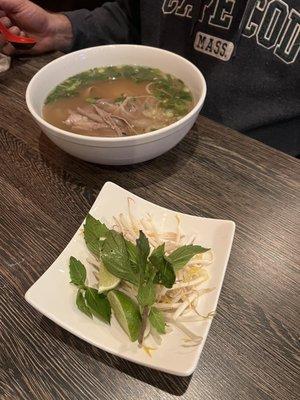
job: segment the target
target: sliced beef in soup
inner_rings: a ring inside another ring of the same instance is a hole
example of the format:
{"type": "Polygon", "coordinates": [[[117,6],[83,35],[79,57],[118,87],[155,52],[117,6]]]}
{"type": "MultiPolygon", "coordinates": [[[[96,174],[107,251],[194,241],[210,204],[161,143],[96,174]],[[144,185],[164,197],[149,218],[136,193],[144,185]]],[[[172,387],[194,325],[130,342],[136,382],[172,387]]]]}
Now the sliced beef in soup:
{"type": "Polygon", "coordinates": [[[99,106],[97,103],[95,104],[83,107],[78,107],[75,111],[73,110],[69,112],[69,117],[63,122],[68,126],[74,129],[91,130],[99,130],[103,129],[111,133],[111,136],[118,136],[134,134],[134,129],[126,119],[121,117],[121,116],[105,110],[105,109],[110,109],[115,111],[119,108],[117,107],[108,108],[109,102],[99,101],[99,106]],[[105,107],[102,106],[105,104],[105,107]]]}
{"type": "Polygon", "coordinates": [[[68,79],[54,89],[47,98],[43,111],[43,115],[46,120],[59,128],[80,134],[94,136],[107,136],[118,137],[135,135],[149,132],[169,125],[178,120],[190,111],[193,105],[191,93],[181,80],[152,68],[125,65],[117,67],[95,68],[77,75],[68,79]]]}

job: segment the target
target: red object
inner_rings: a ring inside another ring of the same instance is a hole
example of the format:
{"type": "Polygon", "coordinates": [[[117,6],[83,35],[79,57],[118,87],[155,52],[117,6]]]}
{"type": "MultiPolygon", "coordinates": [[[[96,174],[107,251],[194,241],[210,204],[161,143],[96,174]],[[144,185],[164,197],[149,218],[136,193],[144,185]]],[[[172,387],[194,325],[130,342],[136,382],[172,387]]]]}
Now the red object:
{"type": "Polygon", "coordinates": [[[10,42],[14,47],[19,48],[25,48],[27,49],[32,47],[36,44],[36,40],[32,38],[15,35],[10,32],[4,24],[0,22],[0,33],[2,33],[8,42],[10,42]]]}

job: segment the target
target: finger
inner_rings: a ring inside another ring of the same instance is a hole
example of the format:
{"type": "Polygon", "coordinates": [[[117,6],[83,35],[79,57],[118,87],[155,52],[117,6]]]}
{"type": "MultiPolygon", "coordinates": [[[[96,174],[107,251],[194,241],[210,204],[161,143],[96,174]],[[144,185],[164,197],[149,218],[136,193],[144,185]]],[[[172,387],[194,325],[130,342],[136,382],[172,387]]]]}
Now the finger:
{"type": "Polygon", "coordinates": [[[0,50],[1,52],[1,48],[5,45],[6,41],[6,40],[2,34],[0,34],[0,50]]]}
{"type": "Polygon", "coordinates": [[[10,56],[14,54],[15,53],[15,49],[10,43],[6,43],[3,48],[2,51],[2,53],[8,56],[10,56]]]}
{"type": "Polygon", "coordinates": [[[13,34],[19,36],[20,36],[21,31],[17,26],[13,26],[9,28],[9,31],[13,34]]]}
{"type": "MultiPolygon", "coordinates": [[[[15,48],[12,44],[8,43],[4,40],[5,43],[2,50],[3,54],[10,56],[13,55],[33,55],[40,54],[40,51],[35,47],[32,49],[24,50],[26,49],[19,50],[15,48]]],[[[10,31],[16,35],[25,37],[26,35],[27,34],[23,31],[19,31],[21,30],[17,27],[15,26],[11,28],[10,27],[10,31]]],[[[1,41],[0,42],[0,51],[1,49],[1,41]]],[[[0,34],[0,38],[1,40],[1,35],[0,34]]]]}
{"type": "Polygon", "coordinates": [[[24,8],[24,3],[26,3],[26,0],[0,0],[0,8],[1,10],[5,10],[7,13],[8,14],[10,13],[19,11],[23,6],[24,8]]]}
{"type": "MultiPolygon", "coordinates": [[[[9,56],[15,53],[16,51],[15,47],[9,43],[5,43],[3,47],[2,51],[5,55],[9,55],[9,56]]],[[[14,26],[9,29],[10,32],[16,35],[20,35],[21,31],[18,27],[14,26]]]]}
{"type": "Polygon", "coordinates": [[[33,55],[40,54],[40,51],[37,51],[35,48],[27,50],[17,50],[14,46],[9,43],[6,43],[1,51],[1,45],[0,47],[0,51],[4,54],[8,56],[17,55],[33,55]]]}
{"type": "Polygon", "coordinates": [[[1,22],[8,28],[9,28],[13,25],[11,20],[7,17],[5,16],[1,18],[0,17],[0,22],[1,22]]]}
{"type": "MultiPolygon", "coordinates": [[[[1,49],[1,48],[6,46],[7,42],[6,37],[5,39],[4,35],[0,34],[0,51],[1,49]]],[[[20,35],[21,33],[20,29],[18,27],[14,26],[9,29],[10,32],[16,35],[20,35]]]]}

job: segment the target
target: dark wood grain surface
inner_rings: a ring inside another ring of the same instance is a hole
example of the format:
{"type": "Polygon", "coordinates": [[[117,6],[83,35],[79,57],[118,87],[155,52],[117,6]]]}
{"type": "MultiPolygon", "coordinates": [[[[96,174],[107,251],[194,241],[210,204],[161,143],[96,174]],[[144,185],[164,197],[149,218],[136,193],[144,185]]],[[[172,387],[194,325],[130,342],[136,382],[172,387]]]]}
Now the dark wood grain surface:
{"type": "Polygon", "coordinates": [[[272,399],[297,399],[299,392],[299,308],[299,230],[299,199],[300,172],[299,161],[201,117],[186,139],[173,150],[157,159],[140,165],[118,168],[98,166],[77,160],[61,151],[42,134],[31,118],[26,108],[24,94],[28,81],[40,67],[51,60],[53,56],[16,60],[11,70],[0,76],[0,313],[0,400],[37,399],[101,399],[105,400],[170,399],[178,398],[187,400],[272,399]],[[64,248],[82,221],[102,186],[108,179],[150,201],[191,214],[235,220],[237,226],[236,235],[218,307],[218,313],[214,320],[196,372],[190,378],[180,378],[150,370],[125,361],[95,348],[68,333],[41,315],[25,302],[24,293],[50,265],[64,248]]]}

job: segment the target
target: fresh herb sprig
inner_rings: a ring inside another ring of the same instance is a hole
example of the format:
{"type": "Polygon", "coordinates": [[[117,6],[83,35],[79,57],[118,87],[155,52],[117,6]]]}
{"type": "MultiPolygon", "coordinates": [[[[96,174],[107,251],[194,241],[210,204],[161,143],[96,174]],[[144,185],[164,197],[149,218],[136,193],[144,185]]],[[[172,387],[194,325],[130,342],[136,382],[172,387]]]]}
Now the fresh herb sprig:
{"type": "MultiPolygon", "coordinates": [[[[174,77],[169,74],[164,74],[158,69],[139,66],[124,65],[122,66],[113,66],[102,68],[94,68],[71,77],[64,81],[51,91],[47,98],[45,103],[49,104],[63,98],[67,98],[76,96],[80,88],[90,85],[98,81],[122,79],[129,79],[136,83],[151,82],[150,90],[154,97],[158,98],[160,107],[168,114],[178,118],[189,112],[191,105],[193,99],[191,93],[181,80],[174,77]]],[[[116,104],[120,103],[125,100],[126,96],[124,94],[115,99],[116,104]]],[[[89,97],[85,100],[92,105],[97,101],[97,98],[89,97]]]]}
{"type": "Polygon", "coordinates": [[[170,113],[171,112],[174,116],[179,117],[186,114],[190,111],[191,103],[193,99],[190,91],[186,87],[182,81],[168,74],[154,81],[151,85],[150,90],[153,95],[159,100],[160,107],[166,110],[170,113]]]}
{"type": "MultiPolygon", "coordinates": [[[[84,226],[84,238],[88,248],[111,274],[134,285],[137,290],[136,301],[139,305],[142,318],[142,322],[138,342],[142,344],[147,321],[161,334],[165,333],[165,322],[163,314],[154,305],[156,301],[156,288],[158,284],[172,289],[176,279],[176,272],[182,268],[197,254],[210,250],[199,245],[186,245],[178,248],[167,256],[164,243],[151,251],[149,241],[141,230],[135,244],[125,239],[121,233],[109,228],[104,224],[88,214],[84,226]]],[[[70,263],[70,272],[71,282],[79,287],[76,301],[78,308],[88,316],[96,316],[107,322],[110,321],[111,312],[108,300],[104,294],[99,294],[96,289],[90,288],[85,285],[86,277],[86,270],[81,262],[71,256],[70,263]]]]}
{"type": "Polygon", "coordinates": [[[109,302],[104,294],[99,294],[97,290],[93,288],[86,286],[86,280],[87,276],[85,267],[80,261],[71,256],[69,264],[69,271],[71,282],[78,287],[78,290],[76,298],[76,304],[80,311],[81,311],[89,317],[92,318],[93,316],[97,317],[107,323],[110,323],[111,317],[111,308],[109,302]]]}
{"type": "Polygon", "coordinates": [[[121,79],[124,78],[129,79],[137,83],[140,83],[161,78],[161,72],[157,69],[138,66],[122,65],[124,66],[114,66],[95,68],[88,70],[71,77],[64,81],[51,91],[46,100],[46,104],[48,104],[58,100],[58,99],[72,97],[78,93],[78,89],[81,87],[87,86],[95,82],[100,81],[121,79]]]}

